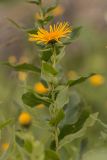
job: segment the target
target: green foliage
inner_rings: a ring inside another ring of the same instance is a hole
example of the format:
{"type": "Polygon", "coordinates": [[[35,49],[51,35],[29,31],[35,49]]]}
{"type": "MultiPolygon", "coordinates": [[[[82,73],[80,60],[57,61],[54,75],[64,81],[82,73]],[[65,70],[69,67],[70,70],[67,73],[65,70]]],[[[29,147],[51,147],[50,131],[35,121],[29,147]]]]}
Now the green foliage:
{"type": "Polygon", "coordinates": [[[4,128],[12,122],[12,120],[10,119],[2,123],[0,123],[0,130],[4,128]]]}
{"type": "Polygon", "coordinates": [[[69,92],[68,87],[64,86],[62,86],[56,98],[56,99],[55,103],[58,108],[63,108],[65,105],[66,104],[69,102],[69,92]]]}
{"type": "Polygon", "coordinates": [[[95,73],[92,73],[86,76],[81,77],[75,80],[69,80],[67,84],[69,85],[67,86],[71,86],[69,87],[76,85],[85,81],[89,78],[95,75],[95,73]]]}
{"type": "Polygon", "coordinates": [[[48,13],[54,10],[57,6],[56,4],[50,7],[47,7],[45,11],[45,13],[48,13]]]}
{"type": "Polygon", "coordinates": [[[66,45],[70,44],[76,39],[77,39],[80,34],[80,32],[82,28],[80,25],[79,27],[73,28],[72,33],[71,31],[70,37],[67,38],[63,40],[63,44],[66,45]]]}
{"type": "Polygon", "coordinates": [[[2,62],[4,63],[0,63],[7,66],[15,70],[16,71],[25,71],[23,72],[32,71],[33,72],[40,73],[41,69],[40,71],[40,68],[37,67],[32,64],[25,63],[21,64],[14,65],[8,62],[2,62]]]}
{"type": "Polygon", "coordinates": [[[46,105],[49,105],[50,101],[47,97],[45,98],[31,92],[26,92],[28,93],[23,94],[22,99],[24,104],[25,104],[31,107],[35,107],[37,105],[42,103],[46,105]]]}
{"type": "Polygon", "coordinates": [[[41,0],[29,0],[28,2],[33,4],[40,5],[41,4],[41,0]]]}
{"type": "Polygon", "coordinates": [[[55,160],[60,160],[60,159],[56,152],[52,150],[48,149],[45,151],[45,160],[52,160],[50,159],[55,160]]]}
{"type": "Polygon", "coordinates": [[[95,113],[89,116],[89,117],[85,122],[83,126],[78,132],[71,134],[70,134],[66,136],[61,140],[59,144],[59,148],[58,149],[62,148],[62,147],[68,143],[70,143],[74,140],[78,138],[83,137],[88,128],[93,126],[95,123],[98,116],[98,113],[95,113]]]}
{"type": "Polygon", "coordinates": [[[50,64],[43,61],[42,63],[41,74],[42,78],[47,81],[51,82],[56,81],[55,75],[56,77],[57,73],[57,70],[50,64]]]}
{"type": "Polygon", "coordinates": [[[53,126],[56,126],[60,123],[61,119],[62,121],[65,115],[63,109],[59,109],[61,110],[57,111],[57,113],[55,117],[54,117],[50,120],[50,124],[53,126]]]}
{"type": "Polygon", "coordinates": [[[41,51],[42,53],[41,58],[42,60],[48,62],[50,59],[52,55],[52,49],[50,47],[42,50],[41,51]]]}
{"type": "Polygon", "coordinates": [[[65,137],[67,135],[75,133],[80,130],[83,126],[85,122],[89,116],[89,112],[85,110],[81,113],[81,114],[78,120],[76,120],[78,121],[73,124],[65,124],[60,130],[59,140],[60,139],[61,139],[65,137]]]}

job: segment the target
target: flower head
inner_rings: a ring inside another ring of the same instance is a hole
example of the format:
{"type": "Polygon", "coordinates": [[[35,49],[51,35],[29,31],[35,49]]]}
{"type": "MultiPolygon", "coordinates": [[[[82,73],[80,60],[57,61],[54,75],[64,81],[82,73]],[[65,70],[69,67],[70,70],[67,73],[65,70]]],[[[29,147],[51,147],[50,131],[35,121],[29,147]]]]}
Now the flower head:
{"type": "Polygon", "coordinates": [[[46,30],[42,28],[39,28],[38,32],[36,33],[38,34],[29,34],[30,36],[29,41],[37,41],[39,43],[43,43],[47,44],[53,42],[59,42],[61,38],[63,38],[67,36],[71,31],[72,33],[72,30],[68,23],[67,22],[61,23],[55,25],[54,23],[54,26],[50,25],[49,30],[49,31],[46,30]]]}
{"type": "Polygon", "coordinates": [[[105,79],[104,78],[102,75],[98,74],[97,74],[93,76],[89,79],[91,84],[95,86],[99,86],[103,84],[104,84],[105,79]]]}
{"type": "Polygon", "coordinates": [[[53,15],[55,16],[59,16],[63,14],[64,10],[64,8],[60,5],[58,5],[52,12],[53,15]]]}
{"type": "Polygon", "coordinates": [[[19,116],[18,120],[21,125],[24,126],[29,126],[30,122],[31,124],[31,119],[32,119],[30,114],[27,112],[22,112],[19,116]]]}
{"type": "Polygon", "coordinates": [[[15,56],[9,56],[8,60],[9,62],[9,63],[13,64],[17,62],[17,60],[15,56]]]}
{"type": "Polygon", "coordinates": [[[74,80],[78,78],[78,75],[76,71],[70,70],[67,74],[68,78],[72,80],[74,80]]]}
{"type": "Polygon", "coordinates": [[[34,85],[34,89],[37,93],[42,94],[47,93],[48,92],[48,88],[47,88],[40,82],[39,82],[34,85]]]}
{"type": "Polygon", "coordinates": [[[36,108],[38,109],[42,109],[46,106],[43,104],[39,104],[35,106],[37,107],[36,108]]]}
{"type": "Polygon", "coordinates": [[[19,72],[18,75],[19,80],[21,81],[25,81],[27,78],[27,74],[24,72],[19,72]]]}
{"type": "Polygon", "coordinates": [[[3,143],[2,146],[2,150],[5,151],[9,148],[9,144],[7,143],[3,143]]]}

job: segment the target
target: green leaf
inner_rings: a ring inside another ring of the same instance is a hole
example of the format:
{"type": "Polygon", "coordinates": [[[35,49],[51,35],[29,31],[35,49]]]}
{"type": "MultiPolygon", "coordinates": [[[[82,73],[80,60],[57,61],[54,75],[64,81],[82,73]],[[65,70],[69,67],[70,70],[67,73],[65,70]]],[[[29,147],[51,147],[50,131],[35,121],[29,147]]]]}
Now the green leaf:
{"type": "Polygon", "coordinates": [[[86,76],[83,76],[75,80],[69,80],[67,84],[67,85],[71,87],[72,86],[79,84],[85,81],[89,78],[95,75],[95,73],[92,73],[86,76]]]}
{"type": "Polygon", "coordinates": [[[74,28],[71,33],[69,37],[65,39],[62,40],[63,44],[67,45],[72,43],[75,39],[79,37],[80,33],[80,32],[82,28],[81,26],[74,28]]]}
{"type": "Polygon", "coordinates": [[[41,0],[29,0],[28,2],[33,4],[40,5],[41,4],[41,0]]]}
{"type": "Polygon", "coordinates": [[[63,108],[65,104],[67,104],[69,101],[69,92],[68,87],[64,87],[66,86],[62,87],[57,96],[55,103],[58,108],[63,108]]]}
{"type": "Polygon", "coordinates": [[[24,145],[24,140],[20,137],[17,135],[16,134],[15,139],[16,143],[20,146],[23,147],[24,145]]]}
{"type": "Polygon", "coordinates": [[[57,59],[57,63],[61,61],[60,60],[64,57],[65,53],[65,47],[61,47],[60,50],[59,54],[57,54],[56,59],[57,59]]]}
{"type": "Polygon", "coordinates": [[[54,126],[59,124],[60,121],[63,120],[65,114],[64,113],[63,109],[60,109],[55,117],[54,117],[50,120],[50,124],[54,126]]]}
{"type": "Polygon", "coordinates": [[[81,101],[80,97],[76,91],[71,91],[73,92],[70,92],[69,98],[70,96],[69,101],[70,102],[66,105],[64,109],[65,109],[65,117],[63,122],[64,126],[66,124],[72,124],[76,122],[77,122],[78,119],[80,115],[80,112],[82,112],[86,106],[86,104],[81,101]]]}
{"type": "Polygon", "coordinates": [[[58,72],[54,69],[56,68],[54,68],[50,65],[52,64],[46,63],[43,62],[42,67],[43,65],[43,70],[47,73],[49,73],[53,75],[56,75],[57,73],[58,72]]]}
{"type": "Polygon", "coordinates": [[[52,20],[53,20],[54,16],[47,16],[44,20],[45,25],[46,24],[52,20]]]}
{"type": "Polygon", "coordinates": [[[9,22],[13,24],[16,28],[24,30],[25,28],[21,26],[13,20],[11,18],[7,18],[9,22]]]}
{"type": "Polygon", "coordinates": [[[89,111],[85,110],[84,110],[80,116],[77,122],[73,124],[65,124],[60,130],[59,140],[60,139],[61,139],[68,135],[72,133],[72,134],[75,133],[81,129],[84,124],[86,120],[89,116],[89,111]]]}
{"type": "Polygon", "coordinates": [[[59,148],[57,149],[60,149],[65,145],[72,142],[72,141],[81,137],[84,136],[84,135],[89,127],[92,127],[95,123],[98,116],[98,113],[93,113],[95,114],[91,114],[89,117],[89,119],[88,117],[84,124],[82,128],[77,132],[66,136],[59,142],[59,148]]]}
{"type": "Polygon", "coordinates": [[[47,49],[42,50],[42,54],[41,59],[47,62],[49,61],[52,55],[52,52],[50,48],[45,48],[47,49]]]}
{"type": "Polygon", "coordinates": [[[48,13],[54,10],[57,6],[56,3],[55,5],[47,8],[46,9],[45,13],[48,13]]]}
{"type": "Polygon", "coordinates": [[[40,73],[41,72],[40,68],[37,67],[31,64],[26,63],[14,65],[8,62],[2,62],[1,64],[5,65],[12,68],[13,69],[15,69],[15,71],[26,71],[24,72],[29,71],[40,73]]]}
{"type": "Polygon", "coordinates": [[[37,28],[33,28],[29,29],[26,29],[25,31],[30,34],[37,34],[37,28]]]}
{"type": "Polygon", "coordinates": [[[24,144],[24,148],[28,151],[26,152],[32,153],[33,149],[32,142],[28,139],[26,139],[24,144]]]}
{"type": "MultiPolygon", "coordinates": [[[[85,152],[82,160],[106,160],[107,159],[107,150],[106,150],[106,147],[103,146],[101,146],[101,144],[100,144],[100,147],[90,148],[91,149],[85,152]]],[[[98,140],[98,142],[101,140],[98,140]]],[[[100,142],[101,143],[101,142],[100,142]]],[[[98,143],[99,144],[99,143],[98,143]]]]}
{"type": "Polygon", "coordinates": [[[55,151],[48,149],[45,151],[45,160],[60,160],[59,156],[58,155],[55,151]]]}
{"type": "Polygon", "coordinates": [[[0,123],[0,131],[2,129],[11,123],[13,121],[10,119],[8,120],[4,121],[6,122],[0,123]]]}
{"type": "Polygon", "coordinates": [[[80,34],[80,32],[82,28],[81,26],[74,28],[71,34],[70,38],[73,40],[75,40],[77,37],[78,39],[78,37],[80,34]]]}
{"type": "Polygon", "coordinates": [[[25,104],[31,107],[35,107],[37,105],[42,103],[47,105],[50,103],[48,102],[41,97],[32,93],[33,92],[28,92],[24,94],[23,93],[22,99],[24,104],[25,104]]]}
{"type": "Polygon", "coordinates": [[[53,82],[54,81],[55,83],[56,79],[55,75],[57,75],[57,72],[55,68],[53,68],[51,64],[44,62],[42,62],[42,68],[41,75],[43,79],[49,82],[53,82]]]}

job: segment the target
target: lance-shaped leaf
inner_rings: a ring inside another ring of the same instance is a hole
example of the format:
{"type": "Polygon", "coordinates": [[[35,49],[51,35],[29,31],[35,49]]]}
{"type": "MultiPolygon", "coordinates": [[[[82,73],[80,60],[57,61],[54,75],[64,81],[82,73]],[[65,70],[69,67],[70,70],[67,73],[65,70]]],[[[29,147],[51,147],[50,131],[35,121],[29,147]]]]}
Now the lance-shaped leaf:
{"type": "Polygon", "coordinates": [[[95,75],[95,73],[92,73],[86,76],[79,77],[78,79],[74,80],[69,80],[67,84],[68,86],[72,86],[76,85],[85,81],[89,78],[95,75]]]}
{"type": "Polygon", "coordinates": [[[80,116],[76,123],[72,124],[66,124],[60,129],[60,133],[59,138],[60,140],[66,136],[67,135],[71,134],[72,132],[72,134],[80,130],[84,124],[86,120],[89,116],[89,111],[85,110],[84,110],[80,116]]]}
{"type": "Polygon", "coordinates": [[[64,39],[63,40],[63,44],[67,45],[68,44],[72,43],[75,39],[79,37],[80,33],[80,32],[82,28],[80,25],[79,27],[73,28],[72,32],[71,33],[68,38],[64,39]]]}
{"type": "Polygon", "coordinates": [[[25,33],[26,32],[29,34],[37,34],[37,28],[31,28],[29,29],[25,29],[25,33]]]}
{"type": "Polygon", "coordinates": [[[56,4],[50,7],[47,7],[45,11],[45,13],[48,13],[54,10],[57,6],[56,4]]]}
{"type": "Polygon", "coordinates": [[[65,87],[64,85],[60,90],[56,98],[56,99],[55,103],[58,108],[63,108],[65,104],[67,104],[69,101],[69,91],[67,86],[65,87]]]}
{"type": "Polygon", "coordinates": [[[56,116],[51,119],[50,122],[51,125],[55,126],[59,124],[61,120],[63,120],[65,114],[64,113],[63,109],[60,109],[56,115],[56,116]]]}
{"type": "Polygon", "coordinates": [[[11,18],[7,18],[10,23],[12,23],[12,25],[16,27],[16,28],[24,31],[26,28],[20,25],[12,19],[11,18]]]}
{"type": "Polygon", "coordinates": [[[50,105],[48,104],[50,103],[48,98],[41,97],[37,95],[32,93],[33,92],[28,92],[24,94],[23,93],[22,99],[24,104],[25,104],[31,107],[35,107],[37,105],[42,103],[46,105],[50,105]]]}
{"type": "Polygon", "coordinates": [[[57,72],[55,68],[50,64],[45,62],[42,62],[42,64],[41,75],[43,79],[49,82],[56,82],[56,78],[57,72]]]}
{"type": "Polygon", "coordinates": [[[57,73],[56,69],[52,67],[52,65],[48,63],[43,62],[42,65],[43,71],[46,73],[48,73],[55,76],[57,73]]]}
{"type": "Polygon", "coordinates": [[[16,71],[26,71],[24,72],[30,71],[34,72],[39,73],[41,72],[40,68],[37,67],[32,64],[25,63],[21,64],[14,65],[8,62],[2,62],[1,64],[5,65],[15,70],[16,71]]]}
{"type": "Polygon", "coordinates": [[[84,136],[84,135],[89,127],[92,127],[95,123],[97,119],[98,115],[98,113],[93,113],[95,114],[91,114],[89,117],[89,119],[88,117],[84,124],[82,128],[77,132],[66,136],[60,141],[58,149],[60,149],[65,145],[72,142],[74,140],[83,136],[84,136]]]}
{"type": "Polygon", "coordinates": [[[44,24],[46,24],[52,20],[53,20],[54,16],[47,16],[44,20],[44,24]]]}
{"type": "Polygon", "coordinates": [[[33,4],[40,5],[41,4],[41,0],[29,0],[28,2],[33,4]]]}
{"type": "Polygon", "coordinates": [[[81,26],[74,28],[71,34],[70,38],[73,40],[75,40],[77,37],[78,39],[78,37],[80,34],[80,32],[82,28],[81,26]]]}
{"type": "Polygon", "coordinates": [[[45,152],[45,160],[60,160],[60,159],[57,153],[54,151],[50,149],[47,149],[45,152]]]}
{"type": "Polygon", "coordinates": [[[0,131],[2,129],[11,123],[13,121],[10,119],[2,123],[0,123],[0,131]]]}
{"type": "Polygon", "coordinates": [[[51,48],[47,48],[40,51],[42,52],[41,58],[42,60],[47,62],[48,61],[49,61],[52,55],[52,51],[51,48]]]}

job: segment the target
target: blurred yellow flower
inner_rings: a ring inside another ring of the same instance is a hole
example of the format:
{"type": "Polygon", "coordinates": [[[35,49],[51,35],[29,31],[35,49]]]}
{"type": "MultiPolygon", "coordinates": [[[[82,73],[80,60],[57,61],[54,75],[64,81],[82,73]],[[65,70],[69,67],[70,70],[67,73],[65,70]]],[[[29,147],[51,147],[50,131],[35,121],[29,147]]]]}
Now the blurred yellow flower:
{"type": "Polygon", "coordinates": [[[49,31],[46,30],[42,28],[38,28],[40,29],[38,30],[37,34],[29,34],[30,38],[29,36],[29,41],[37,41],[38,43],[42,43],[40,42],[47,44],[53,42],[59,42],[61,38],[63,38],[67,36],[71,31],[72,33],[72,30],[68,23],[66,22],[62,23],[62,22],[58,24],[54,24],[54,26],[50,25],[49,30],[49,31]]]}
{"type": "Polygon", "coordinates": [[[41,15],[37,12],[35,15],[35,19],[38,19],[36,20],[41,19],[42,19],[41,15]]]}
{"type": "Polygon", "coordinates": [[[71,71],[68,72],[67,75],[69,79],[74,80],[78,78],[78,76],[76,72],[71,70],[71,71]]]}
{"type": "Polygon", "coordinates": [[[56,16],[60,16],[61,15],[64,13],[64,8],[60,5],[58,6],[52,11],[52,15],[56,16]]]}
{"type": "Polygon", "coordinates": [[[104,84],[105,80],[105,79],[102,75],[98,74],[97,74],[93,76],[89,79],[89,80],[91,84],[95,86],[99,86],[103,84],[104,84]]]}
{"type": "Polygon", "coordinates": [[[27,78],[27,74],[24,72],[18,72],[18,77],[20,81],[25,81],[27,78]]]}
{"type": "Polygon", "coordinates": [[[3,143],[2,146],[2,150],[5,151],[8,149],[9,145],[8,143],[3,143]]]}
{"type": "Polygon", "coordinates": [[[40,82],[39,82],[34,85],[34,89],[37,93],[42,94],[47,93],[48,92],[48,88],[47,88],[40,82]]]}
{"type": "Polygon", "coordinates": [[[46,106],[44,104],[40,104],[35,107],[38,109],[42,109],[46,106]]]}
{"type": "Polygon", "coordinates": [[[21,56],[19,60],[19,63],[28,63],[29,61],[28,57],[26,56],[21,56]]]}
{"type": "Polygon", "coordinates": [[[22,126],[26,126],[30,124],[32,119],[30,114],[27,112],[22,112],[19,116],[18,120],[19,122],[22,126]]]}
{"type": "Polygon", "coordinates": [[[17,62],[17,60],[15,56],[9,56],[8,59],[9,63],[13,64],[17,62]]]}

